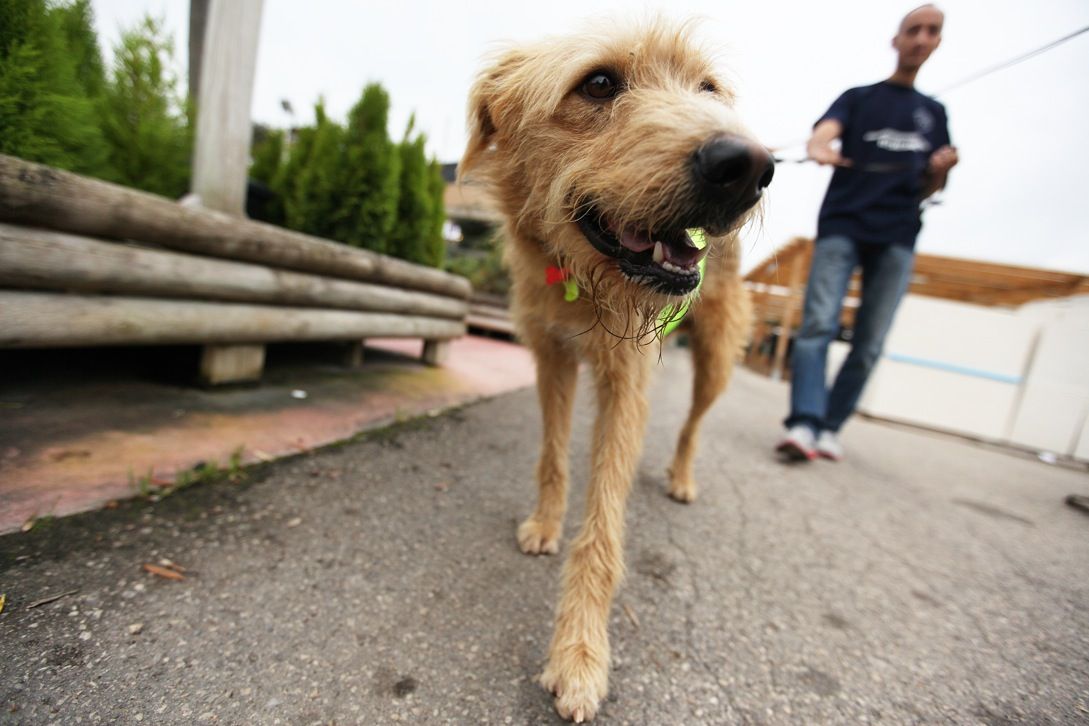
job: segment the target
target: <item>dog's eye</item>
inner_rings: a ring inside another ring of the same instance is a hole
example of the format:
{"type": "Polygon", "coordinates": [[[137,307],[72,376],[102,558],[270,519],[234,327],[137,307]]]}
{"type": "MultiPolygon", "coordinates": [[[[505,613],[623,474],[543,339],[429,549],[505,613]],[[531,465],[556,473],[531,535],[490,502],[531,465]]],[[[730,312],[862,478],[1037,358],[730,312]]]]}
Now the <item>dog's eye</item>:
{"type": "Polygon", "coordinates": [[[616,95],[619,89],[619,85],[613,76],[605,72],[598,71],[587,77],[582,86],[582,92],[587,96],[593,99],[600,100],[610,99],[616,95]]]}
{"type": "Polygon", "coordinates": [[[716,93],[718,92],[718,89],[714,82],[709,80],[705,80],[700,83],[699,89],[701,92],[716,93]]]}

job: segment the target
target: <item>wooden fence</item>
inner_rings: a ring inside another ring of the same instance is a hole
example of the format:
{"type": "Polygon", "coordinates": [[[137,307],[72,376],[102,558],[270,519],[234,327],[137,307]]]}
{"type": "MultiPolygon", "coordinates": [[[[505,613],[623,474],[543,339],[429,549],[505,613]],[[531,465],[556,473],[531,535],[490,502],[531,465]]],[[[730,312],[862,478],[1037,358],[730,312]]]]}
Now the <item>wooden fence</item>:
{"type": "Polygon", "coordinates": [[[0,347],[41,347],[186,343],[205,345],[203,378],[211,384],[259,377],[265,343],[285,341],[361,341],[369,336],[423,338],[425,361],[441,363],[446,341],[465,334],[470,283],[459,276],[323,239],[201,208],[6,156],[0,155],[0,347]]]}

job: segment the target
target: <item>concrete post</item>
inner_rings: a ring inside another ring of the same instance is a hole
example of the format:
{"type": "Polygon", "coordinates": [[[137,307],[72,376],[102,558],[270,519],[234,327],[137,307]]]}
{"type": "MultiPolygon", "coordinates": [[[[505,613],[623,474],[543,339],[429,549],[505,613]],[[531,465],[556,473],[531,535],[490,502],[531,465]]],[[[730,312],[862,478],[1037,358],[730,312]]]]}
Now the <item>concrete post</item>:
{"type": "Polygon", "coordinates": [[[210,0],[205,21],[202,58],[199,67],[196,132],[193,158],[192,191],[199,199],[202,206],[242,217],[244,212],[251,133],[251,108],[260,22],[263,0],[210,0]]]}
{"type": "MultiPolygon", "coordinates": [[[[263,0],[192,0],[191,32],[190,48],[200,51],[199,62],[190,64],[191,81],[195,82],[197,119],[192,165],[191,191],[201,206],[240,217],[244,216],[252,127],[251,110],[260,22],[263,0]]],[[[210,385],[259,379],[263,368],[265,349],[260,345],[206,345],[202,351],[201,378],[210,385]]]]}

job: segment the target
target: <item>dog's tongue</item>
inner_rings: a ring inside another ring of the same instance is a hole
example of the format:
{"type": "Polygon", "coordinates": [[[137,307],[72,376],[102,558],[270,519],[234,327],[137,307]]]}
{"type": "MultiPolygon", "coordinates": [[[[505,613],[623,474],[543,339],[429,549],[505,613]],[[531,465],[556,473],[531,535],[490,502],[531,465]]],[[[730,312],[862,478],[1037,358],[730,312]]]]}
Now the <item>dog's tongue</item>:
{"type": "Polygon", "coordinates": [[[654,239],[649,232],[643,231],[622,230],[618,233],[613,231],[622,246],[635,253],[641,253],[651,249],[657,245],[661,245],[661,252],[655,252],[655,260],[659,258],[681,267],[690,267],[695,264],[703,257],[705,250],[698,247],[687,233],[682,233],[669,239],[654,239]]]}
{"type": "Polygon", "coordinates": [[[695,244],[688,233],[684,233],[680,240],[670,244],[663,244],[665,259],[673,264],[683,267],[689,267],[697,263],[706,254],[706,246],[702,248],[695,244]]]}
{"type": "Polygon", "coordinates": [[[645,232],[624,230],[618,236],[618,240],[623,247],[637,253],[643,252],[653,247],[656,242],[645,232]]]}

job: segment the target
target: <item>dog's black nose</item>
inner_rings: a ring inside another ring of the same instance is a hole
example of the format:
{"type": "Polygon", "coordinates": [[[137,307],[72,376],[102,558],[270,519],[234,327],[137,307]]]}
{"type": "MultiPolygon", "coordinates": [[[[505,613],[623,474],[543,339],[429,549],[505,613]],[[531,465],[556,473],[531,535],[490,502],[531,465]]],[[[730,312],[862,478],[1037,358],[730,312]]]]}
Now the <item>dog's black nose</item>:
{"type": "Polygon", "coordinates": [[[697,176],[703,183],[722,188],[735,187],[738,192],[747,197],[757,194],[771,183],[774,172],[774,163],[770,154],[764,147],[738,136],[720,135],[707,140],[697,151],[694,158],[694,165],[697,176]]]}

